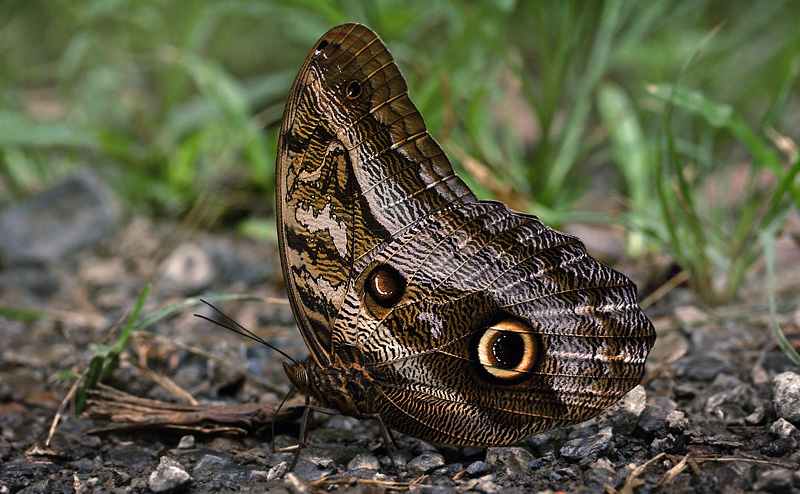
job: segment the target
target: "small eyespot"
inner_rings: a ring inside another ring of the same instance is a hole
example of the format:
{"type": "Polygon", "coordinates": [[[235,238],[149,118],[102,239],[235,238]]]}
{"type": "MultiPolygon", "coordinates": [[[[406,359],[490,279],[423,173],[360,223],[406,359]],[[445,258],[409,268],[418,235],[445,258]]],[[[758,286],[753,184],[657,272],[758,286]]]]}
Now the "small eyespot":
{"type": "Polygon", "coordinates": [[[406,287],[405,279],[402,276],[394,267],[386,264],[381,264],[372,270],[372,272],[368,275],[365,287],[366,291],[375,303],[385,308],[389,308],[395,305],[403,295],[406,287]]]}
{"type": "Polygon", "coordinates": [[[315,50],[314,53],[316,55],[320,54],[328,45],[330,43],[326,40],[321,40],[323,41],[320,41],[315,50]]]}
{"type": "Polygon", "coordinates": [[[361,94],[362,90],[362,86],[360,82],[356,80],[353,80],[348,83],[346,87],[345,92],[347,98],[352,100],[358,98],[361,94]]]}
{"type": "Polygon", "coordinates": [[[540,351],[539,344],[535,337],[533,332],[527,324],[515,319],[505,319],[491,326],[487,327],[477,342],[477,358],[480,365],[490,376],[505,381],[514,381],[525,376],[532,370],[538,359],[540,351]]]}

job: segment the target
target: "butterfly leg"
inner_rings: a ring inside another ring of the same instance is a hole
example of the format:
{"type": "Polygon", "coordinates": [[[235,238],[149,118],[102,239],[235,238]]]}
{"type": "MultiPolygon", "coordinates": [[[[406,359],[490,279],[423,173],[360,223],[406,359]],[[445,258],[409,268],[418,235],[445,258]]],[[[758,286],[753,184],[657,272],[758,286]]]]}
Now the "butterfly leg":
{"type": "Polygon", "coordinates": [[[306,401],[301,422],[298,444],[293,460],[286,472],[292,471],[298,462],[301,451],[306,445],[306,443],[308,432],[308,424],[310,412],[314,411],[327,414],[336,415],[340,414],[341,412],[337,410],[328,408],[314,406],[310,405],[310,398],[306,396],[306,401]]]}
{"type": "Polygon", "coordinates": [[[301,451],[305,445],[307,433],[307,425],[311,409],[315,407],[310,406],[310,399],[306,395],[305,405],[301,422],[298,444],[294,457],[291,464],[284,474],[293,470],[298,462],[301,451]]]}
{"type": "Polygon", "coordinates": [[[378,423],[383,439],[384,445],[386,449],[395,474],[399,474],[400,472],[393,455],[392,448],[392,444],[399,450],[399,446],[390,430],[386,427],[380,415],[376,413],[377,414],[366,414],[362,415],[361,419],[374,419],[378,423]],[[390,445],[390,439],[391,437],[391,444],[390,445]]]}

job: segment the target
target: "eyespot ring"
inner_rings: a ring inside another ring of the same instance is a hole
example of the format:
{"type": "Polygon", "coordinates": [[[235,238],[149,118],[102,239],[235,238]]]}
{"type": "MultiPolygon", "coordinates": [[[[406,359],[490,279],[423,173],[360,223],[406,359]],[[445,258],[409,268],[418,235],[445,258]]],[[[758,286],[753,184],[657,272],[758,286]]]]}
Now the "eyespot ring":
{"type": "Polygon", "coordinates": [[[391,308],[402,298],[406,287],[406,282],[402,275],[393,267],[387,264],[380,264],[371,271],[367,277],[365,285],[365,289],[367,293],[375,303],[385,308],[391,308]]]}
{"type": "Polygon", "coordinates": [[[362,91],[362,85],[359,81],[355,80],[351,80],[347,85],[345,89],[345,95],[348,99],[352,100],[357,99],[361,95],[362,91]]]}
{"type": "Polygon", "coordinates": [[[477,359],[480,367],[492,377],[502,381],[513,382],[526,377],[528,373],[532,371],[539,357],[540,351],[540,345],[529,325],[516,319],[509,318],[487,327],[477,341],[476,346],[477,359]]]}

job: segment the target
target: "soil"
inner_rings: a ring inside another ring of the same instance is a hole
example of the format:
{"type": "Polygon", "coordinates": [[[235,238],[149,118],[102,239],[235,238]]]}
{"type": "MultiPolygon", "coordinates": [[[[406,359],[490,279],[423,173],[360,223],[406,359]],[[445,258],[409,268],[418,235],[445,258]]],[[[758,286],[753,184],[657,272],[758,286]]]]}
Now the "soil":
{"type": "MultiPolygon", "coordinates": [[[[115,345],[121,332],[108,333],[133,307],[148,282],[153,287],[141,313],[145,317],[188,297],[215,294],[248,294],[259,299],[214,302],[224,312],[287,354],[301,358],[306,351],[285,298],[276,247],[244,238],[229,232],[191,232],[181,225],[135,217],[122,221],[90,179],[81,194],[99,193],[100,202],[86,201],[87,209],[112,208],[90,222],[75,221],[75,201],[61,212],[51,190],[43,195],[50,222],[22,214],[43,205],[32,201],[6,208],[0,215],[26,218],[16,239],[46,238],[46,250],[0,242],[0,418],[0,494],[19,492],[375,492],[407,489],[424,492],[616,492],[628,494],[654,492],[800,492],[800,415],[791,407],[800,405],[800,370],[776,347],[762,273],[756,269],[735,305],[706,308],[687,287],[676,287],[646,309],[659,333],[644,382],[619,404],[589,422],[540,434],[509,448],[474,448],[437,445],[398,435],[394,453],[400,472],[393,472],[376,423],[315,413],[308,442],[295,469],[286,473],[297,441],[302,400],[294,397],[284,407],[273,443],[269,429],[274,410],[288,389],[279,353],[193,315],[216,317],[212,309],[198,302],[184,306],[134,334],[105,385],[124,392],[113,415],[100,415],[111,398],[95,395],[90,414],[75,417],[71,388],[98,350],[97,343],[115,345]],[[246,419],[226,420],[242,403],[249,406],[246,419]],[[55,233],[59,225],[70,233],[55,233]],[[59,249],[59,239],[70,239],[59,249]]],[[[776,282],[778,322],[796,348],[800,347],[800,256],[789,238],[776,282]]],[[[656,284],[642,281],[643,299],[656,284]]]]}

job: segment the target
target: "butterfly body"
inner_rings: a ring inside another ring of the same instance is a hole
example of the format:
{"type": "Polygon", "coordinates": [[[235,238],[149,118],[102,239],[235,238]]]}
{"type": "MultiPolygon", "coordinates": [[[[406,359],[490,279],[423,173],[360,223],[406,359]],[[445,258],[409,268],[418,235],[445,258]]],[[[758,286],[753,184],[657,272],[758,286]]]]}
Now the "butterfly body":
{"type": "Polygon", "coordinates": [[[534,216],[513,211],[500,202],[480,201],[455,173],[441,148],[428,133],[393,59],[376,34],[360,24],[344,24],[326,33],[309,55],[292,87],[281,130],[276,175],[280,250],[287,290],[299,327],[311,354],[309,359],[285,368],[293,386],[320,405],[356,417],[379,416],[387,427],[432,442],[468,445],[503,445],[556,426],[586,420],[626,394],[643,376],[645,359],[656,337],[652,325],[637,305],[635,285],[624,276],[590,257],[578,238],[550,229],[534,216]]]}

